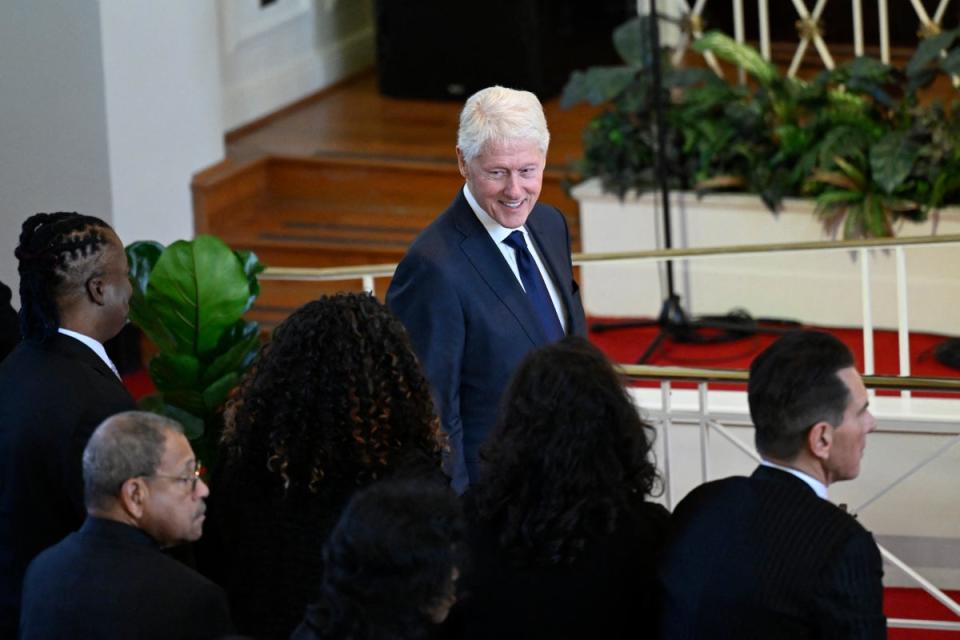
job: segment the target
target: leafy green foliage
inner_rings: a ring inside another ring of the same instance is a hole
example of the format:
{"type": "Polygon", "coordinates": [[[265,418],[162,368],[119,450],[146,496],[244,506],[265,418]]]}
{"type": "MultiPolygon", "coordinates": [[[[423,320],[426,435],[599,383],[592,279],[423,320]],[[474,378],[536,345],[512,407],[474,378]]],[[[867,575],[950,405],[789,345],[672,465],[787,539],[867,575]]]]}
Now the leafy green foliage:
{"type": "Polygon", "coordinates": [[[220,410],[228,395],[255,358],[259,345],[258,324],[242,318],[259,294],[257,275],[265,269],[253,252],[232,250],[214,236],[201,235],[191,241],[178,241],[165,248],[156,242],[136,242],[126,248],[133,291],[130,304],[130,318],[158,348],[160,352],[149,362],[149,372],[158,392],[140,401],[144,409],[166,415],[182,423],[199,456],[212,464],[220,431],[220,410]]]}
{"type": "Polygon", "coordinates": [[[853,59],[808,81],[785,77],[756,51],[719,32],[706,33],[692,47],[743,68],[752,79],[749,85],[731,84],[704,68],[674,69],[667,51],[661,55],[664,92],[653,96],[648,17],[640,16],[617,28],[613,39],[626,65],[576,71],[564,91],[563,106],[584,102],[607,105],[584,131],[584,157],[579,169],[583,177],[599,177],[604,189],[622,198],[630,191],[654,188],[656,148],[655,110],[658,99],[665,107],[667,135],[667,177],[670,188],[694,188],[700,193],[730,189],[757,193],[774,212],[784,197],[814,196],[818,213],[828,231],[850,237],[890,236],[901,220],[922,221],[938,207],[960,203],[960,114],[953,104],[919,106],[917,93],[941,75],[960,73],[960,28],[926,38],[902,71],[867,56],[853,59]]]}

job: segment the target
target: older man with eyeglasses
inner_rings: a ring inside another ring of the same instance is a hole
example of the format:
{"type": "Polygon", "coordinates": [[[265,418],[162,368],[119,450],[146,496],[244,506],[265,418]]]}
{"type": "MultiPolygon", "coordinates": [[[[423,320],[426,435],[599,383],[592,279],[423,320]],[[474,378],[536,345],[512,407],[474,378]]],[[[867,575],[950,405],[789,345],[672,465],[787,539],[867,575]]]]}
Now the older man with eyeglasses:
{"type": "Polygon", "coordinates": [[[125,412],[106,419],[95,431],[83,453],[83,476],[87,518],[81,529],[39,555],[29,566],[24,584],[20,636],[25,639],[56,638],[216,638],[232,632],[226,596],[220,588],[196,572],[164,554],[161,549],[201,538],[208,487],[201,478],[201,466],[177,422],[149,413],[125,412]]]}

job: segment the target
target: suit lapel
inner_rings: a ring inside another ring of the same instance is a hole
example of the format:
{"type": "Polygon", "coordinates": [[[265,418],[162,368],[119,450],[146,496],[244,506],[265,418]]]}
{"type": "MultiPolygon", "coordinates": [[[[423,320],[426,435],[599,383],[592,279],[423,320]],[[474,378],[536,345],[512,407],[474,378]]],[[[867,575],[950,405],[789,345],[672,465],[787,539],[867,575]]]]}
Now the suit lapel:
{"type": "Polygon", "coordinates": [[[49,348],[73,359],[78,360],[93,369],[101,376],[118,385],[126,391],[126,388],[117,376],[93,350],[75,338],[58,333],[50,338],[51,342],[49,348]]]}
{"type": "Polygon", "coordinates": [[[451,210],[455,226],[464,236],[460,246],[467,259],[495,294],[516,318],[532,343],[539,346],[547,342],[529,301],[503,256],[469,206],[461,191],[451,210]]]}

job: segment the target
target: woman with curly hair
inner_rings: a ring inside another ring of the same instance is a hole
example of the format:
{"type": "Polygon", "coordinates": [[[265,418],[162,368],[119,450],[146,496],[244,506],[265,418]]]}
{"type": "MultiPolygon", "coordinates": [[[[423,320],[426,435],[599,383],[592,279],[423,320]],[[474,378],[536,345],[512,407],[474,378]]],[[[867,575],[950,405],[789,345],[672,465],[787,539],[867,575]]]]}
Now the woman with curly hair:
{"type": "Polygon", "coordinates": [[[226,589],[238,631],[255,637],[286,638],[303,615],[305,605],[317,592],[322,571],[321,545],[353,492],[381,478],[392,476],[429,476],[441,480],[440,463],[443,441],[429,392],[403,327],[381,303],[367,294],[339,294],[310,302],[293,313],[277,329],[226,408],[220,467],[211,482],[207,535],[200,553],[201,568],[226,589]]]}
{"type": "Polygon", "coordinates": [[[602,353],[581,337],[569,337],[530,354],[521,364],[503,398],[498,424],[481,452],[485,467],[479,483],[466,494],[473,568],[464,578],[463,622],[467,638],[607,638],[636,637],[655,620],[654,591],[656,557],[664,539],[668,513],[662,506],[645,501],[659,482],[651,453],[654,429],[642,421],[617,373],[602,353]]]}
{"type": "Polygon", "coordinates": [[[382,481],[355,494],[324,546],[324,575],[319,602],[309,607],[303,622],[290,640],[410,640],[435,638],[455,599],[455,588],[461,562],[459,555],[464,526],[459,501],[450,488],[417,481],[382,481]]]}

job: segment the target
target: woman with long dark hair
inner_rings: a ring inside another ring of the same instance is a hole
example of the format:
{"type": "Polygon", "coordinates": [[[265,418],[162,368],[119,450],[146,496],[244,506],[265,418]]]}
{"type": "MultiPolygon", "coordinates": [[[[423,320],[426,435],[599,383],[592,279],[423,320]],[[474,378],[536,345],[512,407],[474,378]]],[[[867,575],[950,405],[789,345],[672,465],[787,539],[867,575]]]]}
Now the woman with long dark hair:
{"type": "Polygon", "coordinates": [[[646,501],[659,481],[652,457],[653,428],[641,419],[620,378],[603,354],[583,338],[569,337],[529,355],[517,371],[503,399],[497,427],[481,452],[485,467],[479,483],[467,495],[472,561],[463,583],[466,590],[462,610],[467,638],[603,638],[636,637],[654,618],[654,577],[656,557],[663,541],[668,513],[662,506],[646,501]]]}
{"type": "Polygon", "coordinates": [[[222,464],[212,480],[208,525],[200,560],[206,571],[227,590],[238,631],[260,638],[287,637],[303,615],[306,604],[317,595],[322,573],[321,546],[353,492],[382,478],[396,476],[430,476],[441,481],[440,458],[444,442],[426,384],[403,327],[381,303],[367,294],[339,294],[307,303],[279,326],[227,408],[221,453],[222,464]]]}
{"type": "Polygon", "coordinates": [[[455,600],[455,589],[461,563],[460,548],[464,528],[459,501],[450,488],[419,481],[382,481],[358,492],[351,500],[324,546],[324,575],[319,601],[309,607],[305,619],[290,640],[413,640],[434,638],[455,600]]]}

